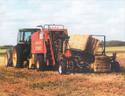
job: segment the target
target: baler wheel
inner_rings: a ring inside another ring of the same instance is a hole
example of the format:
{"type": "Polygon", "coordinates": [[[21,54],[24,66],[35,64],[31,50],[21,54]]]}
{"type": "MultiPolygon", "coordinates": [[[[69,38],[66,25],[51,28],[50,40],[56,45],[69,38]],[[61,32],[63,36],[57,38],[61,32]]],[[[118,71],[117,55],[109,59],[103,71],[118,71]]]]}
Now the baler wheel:
{"type": "Polygon", "coordinates": [[[44,62],[44,58],[43,54],[36,54],[35,57],[35,63],[37,70],[43,70],[41,71],[45,70],[45,66],[43,60],[44,62]]]}
{"type": "Polygon", "coordinates": [[[115,61],[113,62],[111,62],[111,68],[112,72],[120,72],[120,66],[119,62],[115,61]]]}
{"type": "Polygon", "coordinates": [[[119,62],[116,61],[115,63],[116,67],[115,68],[115,72],[120,72],[120,66],[119,62]]]}
{"type": "Polygon", "coordinates": [[[67,69],[66,71],[66,65],[63,59],[60,63],[59,68],[58,66],[58,70],[59,74],[66,74],[67,69]]]}

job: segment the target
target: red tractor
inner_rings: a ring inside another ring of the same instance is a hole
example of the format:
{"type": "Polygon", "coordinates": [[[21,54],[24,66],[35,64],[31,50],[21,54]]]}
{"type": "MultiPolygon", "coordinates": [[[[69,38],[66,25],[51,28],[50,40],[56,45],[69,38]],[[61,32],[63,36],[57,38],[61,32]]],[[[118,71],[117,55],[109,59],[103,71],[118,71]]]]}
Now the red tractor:
{"type": "Polygon", "coordinates": [[[58,69],[60,74],[64,73],[64,64],[62,64],[62,59],[67,58],[65,57],[70,58],[71,56],[71,54],[68,48],[68,41],[69,37],[68,34],[67,29],[65,29],[63,25],[56,25],[53,24],[49,25],[39,26],[36,28],[28,28],[20,29],[18,35],[18,42],[16,46],[14,47],[12,52],[8,51],[9,53],[8,64],[6,65],[11,66],[9,65],[16,67],[21,67],[36,68],[39,70],[54,69],[58,69]]]}

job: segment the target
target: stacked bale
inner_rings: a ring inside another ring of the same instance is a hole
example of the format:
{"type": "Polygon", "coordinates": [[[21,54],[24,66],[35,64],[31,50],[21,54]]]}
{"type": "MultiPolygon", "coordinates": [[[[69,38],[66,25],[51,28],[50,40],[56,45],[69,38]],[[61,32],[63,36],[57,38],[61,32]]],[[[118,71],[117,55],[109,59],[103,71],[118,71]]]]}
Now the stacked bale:
{"type": "Polygon", "coordinates": [[[110,58],[107,56],[95,56],[95,61],[93,65],[93,68],[94,72],[110,72],[111,70],[110,58]]]}
{"type": "Polygon", "coordinates": [[[95,54],[97,50],[99,47],[99,42],[100,44],[99,40],[91,36],[89,36],[89,38],[87,42],[85,51],[91,53],[91,54],[95,54]]]}
{"type": "Polygon", "coordinates": [[[0,67],[6,66],[7,62],[7,54],[3,53],[4,54],[0,53],[0,67]]]}
{"type": "Polygon", "coordinates": [[[82,51],[86,49],[88,38],[89,40],[89,35],[71,35],[69,41],[70,47],[73,49],[77,49],[82,50],[82,51]]]}
{"type": "Polygon", "coordinates": [[[100,43],[98,39],[95,38],[90,35],[74,35],[70,36],[70,38],[69,43],[71,48],[73,49],[77,49],[93,54],[95,54],[96,50],[97,51],[99,43],[100,43]]]}

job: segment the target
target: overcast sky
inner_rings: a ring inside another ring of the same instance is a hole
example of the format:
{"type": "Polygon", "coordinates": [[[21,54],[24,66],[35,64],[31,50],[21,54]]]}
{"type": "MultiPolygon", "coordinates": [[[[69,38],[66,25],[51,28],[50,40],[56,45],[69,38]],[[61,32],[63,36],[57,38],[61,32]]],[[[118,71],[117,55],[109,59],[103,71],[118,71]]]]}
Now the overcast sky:
{"type": "Polygon", "coordinates": [[[64,24],[68,29],[71,35],[72,34],[102,34],[106,35],[108,40],[121,40],[125,41],[125,0],[0,0],[0,45],[9,44],[16,44],[17,39],[17,35],[18,29],[26,27],[31,27],[42,24],[64,24]]]}

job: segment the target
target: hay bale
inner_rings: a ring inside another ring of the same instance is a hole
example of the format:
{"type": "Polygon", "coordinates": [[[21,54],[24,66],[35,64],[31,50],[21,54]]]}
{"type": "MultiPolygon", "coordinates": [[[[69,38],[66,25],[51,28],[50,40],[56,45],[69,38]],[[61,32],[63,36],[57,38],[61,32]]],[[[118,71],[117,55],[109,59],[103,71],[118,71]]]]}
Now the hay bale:
{"type": "Polygon", "coordinates": [[[87,43],[86,50],[84,50],[93,54],[96,52],[99,47],[100,46],[98,46],[100,42],[99,41],[99,40],[91,36],[90,35],[87,43]]]}
{"type": "Polygon", "coordinates": [[[84,50],[86,49],[88,38],[89,40],[89,35],[72,35],[71,37],[70,35],[69,43],[71,48],[75,49],[84,50]]]}
{"type": "Polygon", "coordinates": [[[6,66],[7,62],[7,54],[0,54],[0,67],[6,66]]]}
{"type": "Polygon", "coordinates": [[[107,56],[95,56],[95,60],[94,64],[93,68],[94,66],[93,70],[94,68],[94,72],[110,72],[111,71],[110,58],[107,56]]]}
{"type": "Polygon", "coordinates": [[[99,40],[89,35],[74,35],[70,36],[70,38],[69,43],[71,48],[73,49],[77,49],[88,52],[92,54],[93,54],[97,51],[99,43],[99,40]]]}

